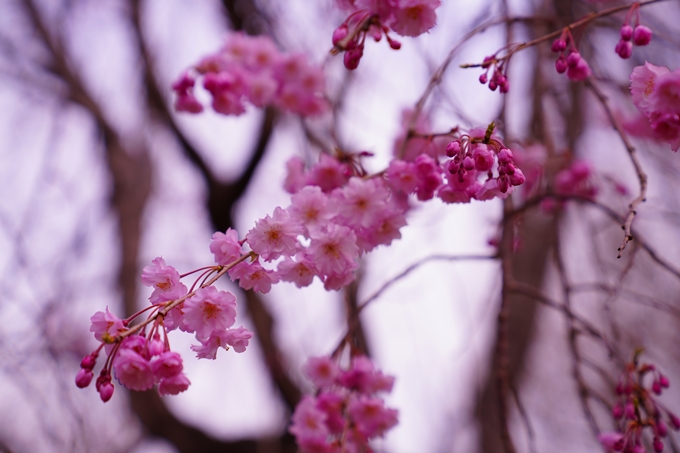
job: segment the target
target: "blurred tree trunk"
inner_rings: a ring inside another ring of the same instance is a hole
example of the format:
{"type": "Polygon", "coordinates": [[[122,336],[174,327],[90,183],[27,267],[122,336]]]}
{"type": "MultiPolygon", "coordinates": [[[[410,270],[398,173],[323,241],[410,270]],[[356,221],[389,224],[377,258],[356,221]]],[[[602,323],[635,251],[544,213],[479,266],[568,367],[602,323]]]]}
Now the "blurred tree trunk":
{"type": "MultiPolygon", "coordinates": [[[[545,270],[548,266],[550,251],[558,237],[559,215],[550,218],[534,209],[526,212],[523,216],[517,232],[521,246],[511,256],[511,279],[541,290],[544,284],[545,270]]],[[[532,342],[538,302],[530,298],[515,294],[507,298],[507,324],[506,374],[509,385],[516,390],[521,388],[523,368],[532,342]]],[[[497,358],[492,352],[489,357],[488,374],[476,399],[475,414],[479,428],[478,453],[498,453],[504,451],[501,439],[501,419],[497,380],[499,372],[497,358]]],[[[544,62],[544,53],[538,48],[537,53],[532,96],[532,122],[529,140],[547,144],[547,148],[552,148],[553,139],[548,135],[543,108],[546,96],[550,96],[540,73],[544,62]]],[[[581,85],[571,83],[569,87],[570,105],[564,107],[565,140],[571,152],[582,127],[582,120],[581,85]]],[[[564,26],[574,21],[574,0],[552,0],[558,26],[564,26]]],[[[567,163],[563,156],[554,156],[549,152],[549,161],[545,168],[549,178],[567,163]]],[[[508,392],[503,407],[510,408],[514,406],[513,392],[508,392]]],[[[534,36],[543,35],[549,30],[535,28],[534,36]]],[[[504,223],[504,228],[515,228],[515,224],[509,221],[504,223]]],[[[550,59],[549,64],[553,64],[554,54],[550,53],[545,56],[550,59]]],[[[544,9],[549,10],[550,6],[546,5],[544,9]]],[[[494,346],[498,338],[494,338],[494,346]]]]}

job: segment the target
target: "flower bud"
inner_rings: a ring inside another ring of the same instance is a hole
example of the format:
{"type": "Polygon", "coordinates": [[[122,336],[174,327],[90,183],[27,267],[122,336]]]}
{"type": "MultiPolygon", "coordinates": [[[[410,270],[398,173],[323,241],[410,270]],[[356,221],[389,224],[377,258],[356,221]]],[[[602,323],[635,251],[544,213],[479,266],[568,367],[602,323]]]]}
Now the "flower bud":
{"type": "Polygon", "coordinates": [[[629,41],[620,40],[617,44],[615,48],[616,53],[623,59],[627,59],[631,57],[632,53],[632,43],[629,41]]]}
{"type": "Polygon", "coordinates": [[[390,47],[395,50],[399,50],[401,47],[401,43],[398,41],[391,38],[390,36],[386,35],[386,37],[388,41],[390,47]]]}
{"type": "Polygon", "coordinates": [[[97,356],[92,354],[89,354],[82,359],[80,366],[83,369],[88,370],[92,370],[94,367],[96,363],[97,356]]]}
{"type": "Polygon", "coordinates": [[[460,164],[454,161],[450,161],[448,165],[447,170],[452,174],[456,174],[460,169],[460,164]]]}
{"type": "Polygon", "coordinates": [[[456,140],[457,141],[453,141],[448,144],[445,151],[447,156],[449,157],[453,157],[454,156],[459,152],[461,148],[460,144],[461,143],[456,140]]]}
{"type": "Polygon", "coordinates": [[[346,24],[342,24],[336,29],[334,31],[332,35],[332,45],[337,46],[341,40],[345,38],[348,34],[348,28],[346,24]]]}
{"type": "Polygon", "coordinates": [[[639,25],[635,27],[633,35],[633,41],[635,45],[642,46],[648,45],[650,43],[652,36],[652,31],[647,27],[643,25],[639,25]]]}
{"type": "Polygon", "coordinates": [[[657,437],[655,437],[653,441],[653,448],[656,453],[662,453],[664,449],[664,445],[662,441],[657,437]]]}
{"type": "Polygon", "coordinates": [[[344,57],[343,62],[345,66],[348,70],[353,70],[357,68],[359,64],[361,58],[363,54],[363,48],[359,46],[349,50],[345,53],[344,57]]]}
{"type": "Polygon", "coordinates": [[[556,60],[555,65],[556,71],[561,74],[567,71],[568,67],[566,61],[566,59],[562,55],[556,60]]]}
{"type": "Polygon", "coordinates": [[[560,52],[565,50],[567,46],[567,45],[566,41],[561,38],[557,38],[559,39],[554,40],[551,46],[551,50],[554,52],[560,52]]]}
{"type": "Polygon", "coordinates": [[[567,66],[571,68],[576,67],[579,63],[581,59],[580,53],[576,51],[575,51],[571,53],[570,53],[566,60],[566,62],[567,66]]]}
{"type": "Polygon", "coordinates": [[[625,41],[629,41],[632,39],[633,33],[633,29],[630,25],[626,24],[625,24],[621,26],[620,33],[621,39],[625,41]]]}
{"type": "Polygon", "coordinates": [[[90,384],[93,377],[93,372],[87,369],[81,368],[78,372],[75,379],[76,386],[80,388],[86,388],[90,384]]]}

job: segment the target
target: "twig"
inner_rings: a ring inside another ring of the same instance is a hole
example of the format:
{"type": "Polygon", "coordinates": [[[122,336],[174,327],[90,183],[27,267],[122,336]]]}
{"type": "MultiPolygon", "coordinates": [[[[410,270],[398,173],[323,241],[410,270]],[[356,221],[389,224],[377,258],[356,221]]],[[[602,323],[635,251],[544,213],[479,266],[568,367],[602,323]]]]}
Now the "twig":
{"type": "Polygon", "coordinates": [[[624,231],[624,238],[618,249],[618,253],[617,258],[621,258],[622,253],[626,246],[634,237],[631,230],[633,221],[638,207],[642,202],[646,201],[647,185],[647,175],[643,170],[637,156],[636,149],[632,146],[619,122],[615,117],[608,103],[608,99],[594,82],[594,78],[591,76],[587,79],[586,84],[594,93],[602,105],[610,121],[623,141],[631,161],[635,169],[640,185],[639,195],[630,202],[628,212],[625,217],[622,227],[624,231]]]}
{"type": "Polygon", "coordinates": [[[495,255],[431,255],[420,260],[412,264],[399,274],[389,280],[385,283],[372,295],[358,306],[357,313],[359,313],[370,303],[382,295],[382,293],[395,283],[405,277],[420,266],[432,261],[453,261],[476,260],[491,260],[499,258],[495,255]]]}

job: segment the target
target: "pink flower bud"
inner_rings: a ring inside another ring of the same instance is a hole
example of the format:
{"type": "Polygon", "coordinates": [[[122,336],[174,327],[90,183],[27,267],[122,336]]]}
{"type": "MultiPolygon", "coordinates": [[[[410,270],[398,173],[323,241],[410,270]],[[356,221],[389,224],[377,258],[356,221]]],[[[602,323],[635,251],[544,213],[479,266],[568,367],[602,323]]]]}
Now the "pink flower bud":
{"type": "Polygon", "coordinates": [[[482,84],[486,84],[488,80],[488,77],[486,73],[482,74],[481,74],[479,78],[479,82],[482,84]]]}
{"type": "Polygon", "coordinates": [[[461,149],[460,142],[456,141],[452,141],[447,145],[446,150],[446,154],[448,157],[452,157],[457,154],[460,150],[461,149]]]}
{"type": "Polygon", "coordinates": [[[616,53],[623,59],[627,59],[631,57],[632,53],[632,43],[629,41],[620,40],[617,44],[615,48],[616,53]]]}
{"type": "Polygon", "coordinates": [[[80,366],[83,369],[88,370],[92,370],[94,367],[96,363],[97,356],[93,354],[89,354],[82,359],[80,366]]]}
{"type": "Polygon", "coordinates": [[[624,411],[627,418],[631,420],[635,420],[637,417],[635,412],[635,408],[633,403],[629,402],[627,403],[626,403],[624,411]]]}
{"type": "Polygon", "coordinates": [[[498,86],[497,82],[493,77],[492,79],[489,83],[488,86],[491,91],[495,91],[496,90],[498,86]]]}
{"type": "Polygon", "coordinates": [[[510,85],[508,80],[507,79],[501,84],[500,85],[500,89],[499,91],[504,94],[509,92],[509,87],[510,85]]]}
{"type": "Polygon", "coordinates": [[[556,61],[555,64],[555,68],[557,72],[561,74],[567,71],[568,68],[566,60],[562,54],[556,61]]]}
{"type": "Polygon", "coordinates": [[[475,164],[473,159],[469,156],[468,156],[464,158],[463,163],[463,167],[466,169],[464,170],[470,171],[474,169],[475,168],[475,164]]]}
{"type": "Polygon", "coordinates": [[[561,52],[565,50],[567,46],[567,45],[566,41],[561,38],[557,38],[559,39],[554,40],[551,46],[551,50],[554,52],[561,52]]]}
{"type": "Polygon", "coordinates": [[[155,338],[149,342],[148,349],[149,355],[152,356],[157,356],[161,354],[165,351],[165,346],[163,342],[159,339],[155,338]]]}
{"type": "Polygon", "coordinates": [[[357,68],[359,64],[361,58],[363,54],[363,47],[356,47],[349,50],[345,53],[343,62],[345,66],[348,70],[353,70],[357,68]]]}
{"type": "Polygon", "coordinates": [[[617,402],[612,409],[612,416],[616,419],[620,419],[623,415],[623,408],[621,404],[617,402]]]}
{"type": "Polygon", "coordinates": [[[460,169],[460,164],[454,161],[450,161],[448,165],[447,170],[452,174],[456,174],[460,169]]]}
{"type": "Polygon", "coordinates": [[[665,376],[660,374],[659,377],[659,381],[660,385],[664,388],[668,388],[670,384],[668,378],[665,376]]]}
{"type": "Polygon", "coordinates": [[[348,28],[346,24],[342,24],[336,29],[334,31],[332,35],[332,45],[337,46],[339,42],[347,36],[348,32],[348,28]]]}
{"type": "Polygon", "coordinates": [[[513,154],[511,150],[506,148],[502,148],[498,154],[498,157],[499,163],[503,164],[507,164],[511,162],[513,158],[513,154]]]}
{"type": "Polygon", "coordinates": [[[626,24],[625,24],[621,26],[620,33],[621,39],[625,41],[629,41],[632,39],[633,33],[633,29],[630,25],[626,24]]]}
{"type": "Polygon", "coordinates": [[[86,388],[90,384],[93,377],[93,372],[87,369],[81,368],[78,372],[75,379],[76,386],[80,388],[86,388]]]}
{"type": "Polygon", "coordinates": [[[653,441],[653,446],[654,450],[656,453],[660,453],[663,452],[664,448],[664,445],[662,441],[657,437],[655,437],[653,441]]]}
{"type": "Polygon", "coordinates": [[[652,390],[655,394],[660,395],[662,391],[662,389],[661,385],[658,380],[655,380],[652,385],[652,390]]]}
{"type": "Polygon", "coordinates": [[[511,184],[514,186],[518,186],[522,184],[526,181],[526,178],[522,172],[519,168],[516,168],[514,174],[511,175],[510,180],[511,184]]]}
{"type": "Polygon", "coordinates": [[[657,423],[657,430],[658,436],[662,437],[666,437],[668,433],[668,428],[666,424],[661,420],[660,419],[657,423]]]}
{"type": "Polygon", "coordinates": [[[671,413],[668,414],[672,425],[675,430],[680,430],[680,418],[679,418],[673,414],[669,414],[671,413]]]}
{"type": "Polygon", "coordinates": [[[500,192],[505,193],[509,190],[510,185],[509,181],[507,177],[499,177],[498,182],[498,188],[500,192]]]}
{"type": "Polygon", "coordinates": [[[652,31],[647,27],[643,25],[639,25],[635,27],[633,35],[633,41],[635,45],[642,46],[648,45],[650,43],[652,36],[652,31]]]}
{"type": "Polygon", "coordinates": [[[399,50],[401,48],[401,44],[400,42],[396,40],[391,38],[390,36],[386,35],[388,42],[390,47],[395,50],[399,50]]]}
{"type": "Polygon", "coordinates": [[[102,384],[99,389],[100,396],[103,402],[106,402],[110,400],[114,392],[114,387],[112,383],[111,382],[107,382],[107,383],[102,384]]]}
{"type": "Polygon", "coordinates": [[[571,53],[570,53],[566,60],[567,66],[570,68],[576,67],[580,62],[581,60],[580,52],[575,51],[571,53]]]}
{"type": "Polygon", "coordinates": [[[111,376],[106,370],[102,370],[101,375],[97,379],[96,384],[96,388],[99,393],[101,398],[104,403],[111,399],[114,391],[114,388],[111,382],[111,376]]]}

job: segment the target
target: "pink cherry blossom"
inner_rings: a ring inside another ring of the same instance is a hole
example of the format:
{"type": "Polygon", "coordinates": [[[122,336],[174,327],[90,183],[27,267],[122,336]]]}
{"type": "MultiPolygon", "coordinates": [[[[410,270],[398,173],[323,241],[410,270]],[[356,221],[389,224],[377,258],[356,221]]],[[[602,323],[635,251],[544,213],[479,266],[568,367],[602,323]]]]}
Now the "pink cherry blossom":
{"type": "Polygon", "coordinates": [[[386,408],[382,399],[364,395],[360,395],[351,400],[348,406],[348,411],[359,432],[367,437],[383,436],[384,432],[395,426],[398,422],[398,410],[386,408]]]}
{"type": "Polygon", "coordinates": [[[227,291],[218,291],[213,285],[197,290],[195,295],[188,299],[184,303],[184,323],[190,332],[196,331],[197,338],[206,338],[210,336],[213,331],[226,329],[230,327],[234,324],[236,315],[236,299],[234,295],[227,291]]]}
{"type": "Polygon", "coordinates": [[[352,177],[346,186],[333,194],[338,206],[339,211],[338,215],[342,218],[344,224],[353,227],[369,227],[378,220],[386,206],[389,193],[381,180],[371,179],[367,180],[357,177],[352,177]]]}
{"type": "Polygon", "coordinates": [[[323,274],[343,274],[349,269],[353,269],[356,264],[354,260],[358,255],[358,248],[356,244],[356,235],[352,230],[344,226],[333,224],[329,224],[326,230],[312,236],[309,248],[309,253],[313,258],[316,268],[323,274]]]}
{"type": "Polygon", "coordinates": [[[176,395],[188,389],[190,382],[189,380],[183,372],[181,372],[171,377],[162,379],[159,384],[158,388],[159,394],[163,396],[168,395],[176,395]]]}
{"type": "Polygon", "coordinates": [[[336,210],[329,202],[328,196],[324,194],[318,186],[305,186],[291,197],[291,205],[288,209],[291,219],[300,224],[309,232],[319,231],[336,214],[336,210]]]}
{"type": "Polygon", "coordinates": [[[317,275],[317,271],[312,261],[303,253],[298,253],[294,260],[286,256],[283,261],[280,262],[277,268],[278,275],[282,281],[292,282],[299,288],[309,286],[313,281],[314,276],[317,275]]]}
{"type": "Polygon", "coordinates": [[[401,160],[395,159],[391,161],[386,173],[387,180],[388,184],[392,190],[402,191],[407,194],[414,193],[418,185],[419,179],[415,164],[401,160]]]}
{"type": "Polygon", "coordinates": [[[174,267],[166,265],[165,261],[162,257],[158,257],[152,260],[152,264],[148,265],[143,268],[141,277],[142,283],[146,286],[153,286],[154,290],[149,299],[152,304],[160,303],[177,299],[182,297],[187,294],[187,289],[185,285],[180,282],[180,276],[174,267]]]}
{"type": "Polygon", "coordinates": [[[116,336],[126,331],[127,329],[124,325],[122,320],[110,312],[107,305],[104,312],[97,312],[90,318],[91,322],[90,331],[94,333],[95,338],[99,341],[107,343],[113,342],[116,336]]]}
{"type": "Polygon", "coordinates": [[[345,424],[344,417],[344,410],[345,398],[341,393],[334,391],[320,393],[316,399],[316,408],[324,412],[326,416],[326,425],[331,433],[335,434],[339,434],[343,432],[345,424]]]}
{"type": "Polygon", "coordinates": [[[234,280],[239,280],[239,286],[246,290],[253,289],[253,290],[264,294],[269,292],[273,283],[277,283],[279,280],[277,273],[263,268],[258,262],[249,263],[241,262],[229,271],[229,276],[234,280]]]}
{"type": "Polygon", "coordinates": [[[316,408],[315,399],[308,395],[303,397],[296,407],[295,411],[292,417],[292,425],[288,430],[295,435],[298,440],[303,439],[317,438],[325,440],[329,433],[328,429],[325,424],[326,414],[322,411],[316,408]]]}
{"type": "Polygon", "coordinates": [[[292,194],[297,193],[300,189],[306,185],[307,178],[304,167],[305,165],[303,160],[299,156],[295,156],[286,161],[286,169],[287,171],[285,180],[283,186],[286,191],[292,194]]]}
{"type": "Polygon", "coordinates": [[[303,232],[301,226],[298,222],[291,218],[289,212],[280,207],[276,207],[272,217],[268,215],[263,219],[257,221],[256,226],[247,233],[246,239],[253,251],[258,254],[267,261],[275,259],[282,255],[290,256],[295,254],[298,245],[297,236],[303,232]]]}
{"type": "Polygon", "coordinates": [[[239,353],[243,353],[246,349],[249,344],[249,340],[253,337],[253,333],[248,330],[242,326],[236,328],[227,330],[225,337],[225,340],[228,345],[232,346],[235,352],[239,353]]]}
{"type": "Polygon", "coordinates": [[[183,363],[181,357],[177,352],[167,351],[160,355],[151,362],[151,367],[154,375],[157,380],[172,377],[180,373],[183,368],[183,363]]]}
{"type": "Polygon", "coordinates": [[[326,355],[321,357],[316,357],[310,358],[304,368],[305,373],[312,381],[317,388],[321,388],[330,386],[334,384],[336,379],[340,372],[336,362],[326,355]]]}
{"type": "Polygon", "coordinates": [[[191,350],[197,353],[197,357],[207,359],[216,359],[216,355],[219,348],[226,348],[227,344],[227,330],[215,330],[206,338],[199,338],[201,345],[190,345],[191,350]]]}
{"type": "Polygon", "coordinates": [[[148,360],[143,357],[138,353],[131,349],[121,347],[115,357],[113,364],[116,379],[124,386],[129,389],[139,391],[147,390],[153,387],[155,380],[151,365],[148,360]]]}
{"type": "Polygon", "coordinates": [[[389,25],[395,32],[403,36],[415,37],[430,30],[435,24],[437,19],[435,9],[441,5],[440,0],[398,0],[398,6],[393,12],[393,18],[389,25]]]}
{"type": "Polygon", "coordinates": [[[680,69],[664,74],[657,78],[653,92],[650,98],[650,102],[653,106],[653,110],[657,112],[676,115],[680,114],[680,69]]]}
{"type": "Polygon", "coordinates": [[[632,99],[637,108],[648,117],[655,108],[653,103],[651,97],[655,90],[657,81],[662,76],[671,72],[667,67],[656,66],[649,63],[645,62],[644,66],[639,66],[633,69],[630,78],[632,99]]]}
{"type": "Polygon", "coordinates": [[[227,265],[239,258],[240,258],[242,248],[239,242],[238,233],[235,229],[228,228],[226,232],[227,233],[215,232],[212,237],[209,248],[211,252],[214,255],[216,263],[223,266],[227,265]]]}
{"type": "Polygon", "coordinates": [[[352,172],[349,167],[328,154],[322,153],[318,163],[312,167],[308,175],[307,184],[319,186],[323,192],[327,193],[346,184],[352,172]]]}

